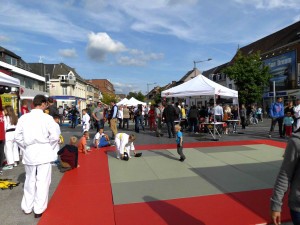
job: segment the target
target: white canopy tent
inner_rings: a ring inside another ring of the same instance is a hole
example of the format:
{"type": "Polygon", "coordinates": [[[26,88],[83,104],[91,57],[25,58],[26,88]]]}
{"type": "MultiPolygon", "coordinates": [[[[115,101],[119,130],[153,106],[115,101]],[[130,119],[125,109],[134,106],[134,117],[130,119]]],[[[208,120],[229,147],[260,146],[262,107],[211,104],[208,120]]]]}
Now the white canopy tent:
{"type": "Polygon", "coordinates": [[[198,96],[209,95],[213,96],[218,95],[226,97],[238,98],[238,92],[221,85],[207,78],[202,75],[199,75],[194,78],[182,84],[166,90],[161,93],[162,98],[163,97],[181,97],[198,96]]]}
{"type": "MultiPolygon", "coordinates": [[[[161,93],[161,96],[169,98],[170,97],[179,97],[200,96],[213,96],[214,98],[214,103],[216,103],[216,95],[218,95],[226,97],[231,97],[238,105],[238,91],[233,90],[219,84],[207,78],[200,74],[194,78],[182,84],[166,90],[161,93]]],[[[213,137],[215,141],[215,122],[214,125],[214,132],[213,137]]]]}
{"type": "Polygon", "coordinates": [[[8,86],[12,87],[16,87],[20,86],[20,80],[11,76],[8,75],[4,73],[0,72],[0,85],[8,86]]]}
{"type": "Polygon", "coordinates": [[[146,103],[144,102],[142,102],[138,100],[133,97],[131,97],[126,103],[125,105],[130,106],[136,106],[140,104],[142,105],[146,105],[146,103]]]}
{"type": "Polygon", "coordinates": [[[126,98],[122,99],[119,103],[118,101],[117,106],[123,105],[127,105],[126,104],[129,100],[126,98]]]}

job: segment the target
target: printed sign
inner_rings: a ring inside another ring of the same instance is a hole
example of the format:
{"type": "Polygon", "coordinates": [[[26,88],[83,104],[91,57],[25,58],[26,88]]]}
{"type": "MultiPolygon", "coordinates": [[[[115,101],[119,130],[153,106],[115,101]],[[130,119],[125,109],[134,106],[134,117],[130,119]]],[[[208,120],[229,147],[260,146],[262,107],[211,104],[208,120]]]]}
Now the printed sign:
{"type": "Polygon", "coordinates": [[[273,84],[275,81],[276,91],[280,90],[295,89],[298,87],[296,73],[296,53],[295,51],[291,51],[278,56],[273,57],[269,59],[263,60],[264,64],[268,66],[269,66],[269,71],[272,75],[272,77],[270,80],[270,87],[269,91],[272,91],[273,87],[273,84]]]}

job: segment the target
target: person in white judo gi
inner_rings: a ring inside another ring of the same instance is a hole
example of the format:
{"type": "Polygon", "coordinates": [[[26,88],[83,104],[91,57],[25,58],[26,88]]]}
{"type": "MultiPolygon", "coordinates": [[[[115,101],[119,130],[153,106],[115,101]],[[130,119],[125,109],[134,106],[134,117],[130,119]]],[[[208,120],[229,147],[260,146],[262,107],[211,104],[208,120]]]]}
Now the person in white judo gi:
{"type": "Polygon", "coordinates": [[[90,127],[90,116],[88,114],[86,109],[83,109],[82,112],[82,116],[83,114],[82,119],[82,128],[83,130],[82,129],[83,133],[85,131],[89,131],[90,127]]]}
{"type": "Polygon", "coordinates": [[[124,155],[125,151],[127,153],[129,158],[131,158],[130,153],[130,151],[134,151],[134,155],[135,153],[135,148],[133,142],[135,141],[136,137],[134,134],[131,134],[129,135],[125,133],[117,133],[115,139],[115,143],[117,154],[117,158],[120,159],[124,159],[124,155]]]}
{"type": "Polygon", "coordinates": [[[57,131],[55,122],[51,116],[43,112],[47,106],[47,100],[45,96],[41,95],[36,95],[33,100],[34,109],[30,113],[24,114],[19,120],[15,132],[15,139],[18,145],[23,150],[23,157],[22,161],[25,167],[26,177],[24,185],[24,193],[21,204],[21,208],[25,214],[30,214],[33,210],[35,218],[41,217],[43,212],[46,210],[48,202],[49,187],[51,182],[51,177],[52,167],[50,163],[56,159],[53,153],[55,147],[59,141],[59,134],[57,131]]]}

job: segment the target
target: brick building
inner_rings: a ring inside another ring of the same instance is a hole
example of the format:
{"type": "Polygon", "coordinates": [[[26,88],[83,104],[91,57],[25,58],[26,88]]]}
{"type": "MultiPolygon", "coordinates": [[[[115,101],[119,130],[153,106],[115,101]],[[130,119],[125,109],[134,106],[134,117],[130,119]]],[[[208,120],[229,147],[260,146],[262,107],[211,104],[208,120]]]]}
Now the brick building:
{"type": "Polygon", "coordinates": [[[115,96],[115,90],[113,85],[109,80],[105,79],[92,79],[88,81],[90,82],[94,85],[99,88],[102,94],[109,94],[115,96]]]}

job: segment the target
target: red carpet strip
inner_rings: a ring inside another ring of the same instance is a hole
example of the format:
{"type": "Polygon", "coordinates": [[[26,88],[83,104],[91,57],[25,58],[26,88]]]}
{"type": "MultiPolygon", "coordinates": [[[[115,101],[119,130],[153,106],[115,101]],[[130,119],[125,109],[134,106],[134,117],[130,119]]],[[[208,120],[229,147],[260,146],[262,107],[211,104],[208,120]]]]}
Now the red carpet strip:
{"type": "Polygon", "coordinates": [[[66,172],[64,175],[51,199],[47,209],[41,218],[38,224],[41,225],[115,225],[112,201],[112,197],[110,180],[107,156],[105,152],[100,150],[94,150],[87,155],[79,154],[79,163],[80,167],[71,171],[66,172]]]}

